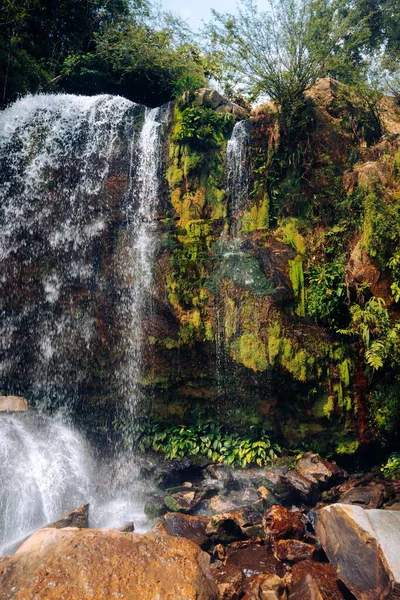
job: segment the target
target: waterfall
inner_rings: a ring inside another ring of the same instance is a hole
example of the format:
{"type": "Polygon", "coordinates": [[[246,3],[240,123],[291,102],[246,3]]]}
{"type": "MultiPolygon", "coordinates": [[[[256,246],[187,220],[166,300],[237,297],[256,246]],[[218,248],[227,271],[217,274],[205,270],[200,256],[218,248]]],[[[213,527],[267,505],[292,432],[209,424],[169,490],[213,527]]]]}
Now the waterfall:
{"type": "Polygon", "coordinates": [[[231,137],[227,145],[226,159],[227,169],[227,190],[230,208],[231,217],[233,221],[237,221],[239,213],[248,197],[249,177],[249,170],[247,165],[249,134],[249,121],[239,121],[234,126],[231,137]]]}
{"type": "Polygon", "coordinates": [[[138,466],[131,464],[129,481],[124,475],[127,468],[121,469],[119,463],[111,465],[106,461],[97,461],[93,450],[81,434],[62,421],[33,413],[18,415],[0,415],[0,555],[36,529],[54,521],[62,515],[85,503],[90,503],[90,526],[107,527],[120,526],[131,520],[135,521],[137,531],[145,526],[139,483],[133,483],[138,466]]]}
{"type": "Polygon", "coordinates": [[[154,258],[157,246],[157,214],[160,177],[161,152],[162,148],[161,128],[162,108],[146,109],[144,122],[138,141],[138,154],[136,176],[131,183],[130,192],[131,199],[127,207],[127,218],[130,241],[130,249],[128,257],[124,257],[125,263],[122,268],[130,284],[126,289],[121,305],[126,330],[124,367],[119,376],[120,384],[122,385],[125,399],[125,406],[130,416],[134,418],[141,395],[139,379],[143,363],[143,323],[151,317],[151,296],[154,258]]]}
{"type": "Polygon", "coordinates": [[[123,98],[106,95],[87,97],[67,95],[38,95],[25,97],[0,113],[0,261],[1,283],[0,310],[0,389],[20,392],[26,388],[42,414],[46,408],[59,409],[56,418],[38,414],[12,416],[0,415],[0,543],[2,547],[84,503],[91,503],[92,526],[119,526],[130,520],[143,523],[143,504],[136,457],[128,452],[104,454],[102,460],[96,460],[93,448],[69,423],[68,415],[76,406],[90,419],[90,411],[112,402],[120,408],[124,422],[135,420],[137,403],[141,399],[140,376],[144,366],[145,323],[151,318],[153,267],[158,241],[157,216],[162,156],[162,126],[168,116],[165,109],[146,109],[123,98]]]}

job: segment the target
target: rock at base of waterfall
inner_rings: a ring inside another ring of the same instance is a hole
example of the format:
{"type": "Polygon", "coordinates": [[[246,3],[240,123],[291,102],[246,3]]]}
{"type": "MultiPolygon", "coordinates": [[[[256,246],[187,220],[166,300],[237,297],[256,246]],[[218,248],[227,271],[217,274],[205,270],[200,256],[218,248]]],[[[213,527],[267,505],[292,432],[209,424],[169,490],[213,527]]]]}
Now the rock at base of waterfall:
{"type": "Polygon", "coordinates": [[[245,595],[243,596],[243,600],[287,600],[286,586],[283,580],[275,574],[259,574],[249,578],[244,587],[245,591],[245,595]]]}
{"type": "Polygon", "coordinates": [[[24,412],[28,410],[28,406],[27,402],[23,397],[15,396],[0,396],[0,412],[24,412]]]}
{"type": "Polygon", "coordinates": [[[291,510],[279,505],[275,505],[264,515],[264,524],[265,532],[268,538],[274,541],[282,539],[300,540],[304,537],[306,530],[306,515],[300,510],[291,510]]]}
{"type": "Polygon", "coordinates": [[[59,529],[68,527],[85,528],[89,528],[88,518],[89,520],[89,504],[81,506],[67,514],[61,517],[54,522],[50,524],[46,525],[46,528],[52,528],[59,529]]]}
{"type": "Polygon", "coordinates": [[[316,524],[316,530],[326,554],[342,580],[358,600],[385,600],[391,598],[400,598],[400,514],[396,511],[366,510],[358,506],[339,504],[325,507],[319,511],[316,524]]]}
{"type": "Polygon", "coordinates": [[[178,513],[167,513],[164,517],[164,519],[166,530],[169,535],[183,537],[189,539],[195,543],[201,545],[207,542],[209,538],[206,534],[206,529],[209,523],[210,519],[202,516],[195,516],[178,513]]]}
{"type": "Polygon", "coordinates": [[[15,554],[0,563],[0,600],[21,600],[29,597],[38,600],[58,600],[63,597],[72,600],[104,600],[118,597],[127,600],[151,600],[155,598],[173,598],[177,600],[216,600],[218,596],[217,586],[212,578],[209,565],[210,559],[197,545],[183,538],[122,533],[114,530],[101,530],[68,528],[64,529],[48,529],[40,529],[28,539],[15,554]]]}
{"type": "Polygon", "coordinates": [[[339,579],[335,570],[330,564],[316,562],[308,559],[294,564],[291,573],[291,580],[289,588],[289,600],[343,600],[351,596],[339,579]]]}

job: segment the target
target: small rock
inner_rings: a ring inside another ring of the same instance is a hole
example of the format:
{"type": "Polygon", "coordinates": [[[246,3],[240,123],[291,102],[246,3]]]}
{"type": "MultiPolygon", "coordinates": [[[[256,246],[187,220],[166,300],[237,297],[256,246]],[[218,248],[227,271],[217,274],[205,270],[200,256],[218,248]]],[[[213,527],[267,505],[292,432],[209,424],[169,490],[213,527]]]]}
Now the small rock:
{"type": "Polygon", "coordinates": [[[276,575],[270,574],[261,574],[250,577],[244,586],[245,595],[243,596],[243,600],[287,600],[286,586],[283,580],[276,575]]]}
{"type": "Polygon", "coordinates": [[[325,484],[329,482],[333,479],[344,479],[348,476],[346,472],[338,467],[335,463],[331,463],[321,458],[319,455],[308,452],[303,455],[297,462],[296,469],[300,474],[307,478],[316,480],[319,484],[325,484]]]}
{"type": "Polygon", "coordinates": [[[315,547],[311,544],[306,543],[299,540],[291,539],[283,539],[277,541],[276,546],[276,555],[279,560],[286,560],[292,562],[297,562],[302,560],[311,559],[315,552],[315,547]]]}
{"type": "Polygon", "coordinates": [[[267,512],[264,518],[264,526],[267,536],[269,535],[273,540],[286,539],[301,539],[304,537],[306,529],[306,516],[299,510],[295,511],[291,511],[284,507],[279,505],[275,505],[267,512]]]}
{"type": "Polygon", "coordinates": [[[212,568],[213,575],[218,587],[219,595],[219,600],[239,600],[242,596],[242,586],[245,576],[241,569],[233,565],[223,565],[221,568],[217,569],[212,568]]]}
{"type": "Polygon", "coordinates": [[[15,396],[0,396],[0,412],[24,412],[28,410],[28,406],[27,402],[23,397],[15,396]]]}
{"type": "Polygon", "coordinates": [[[286,473],[285,477],[292,485],[297,492],[299,499],[303,502],[307,504],[315,504],[319,498],[320,494],[317,480],[313,478],[309,478],[303,475],[296,470],[291,470],[286,473]]]}
{"type": "Polygon", "coordinates": [[[282,576],[285,571],[285,567],[272,553],[268,546],[247,542],[247,546],[241,547],[238,545],[232,544],[227,547],[226,560],[226,565],[232,565],[241,569],[247,578],[252,575],[270,573],[282,576]]]}
{"type": "Polygon", "coordinates": [[[211,518],[206,530],[207,535],[215,542],[224,543],[230,543],[234,541],[243,539],[245,535],[239,523],[228,513],[216,515],[211,518]]]}
{"type": "Polygon", "coordinates": [[[206,529],[210,519],[206,517],[188,515],[177,513],[167,513],[164,517],[165,527],[168,534],[174,536],[183,537],[190,540],[199,545],[201,545],[208,541],[208,537],[206,534],[206,529]]]}
{"type": "Polygon", "coordinates": [[[321,593],[318,585],[313,577],[309,574],[308,574],[295,585],[292,588],[289,595],[289,600],[325,600],[321,593]]]}
{"type": "Polygon", "coordinates": [[[67,514],[61,517],[54,522],[45,526],[48,528],[52,528],[59,529],[68,527],[85,528],[89,527],[88,521],[89,515],[89,504],[81,506],[67,514]]]}
{"type": "Polygon", "coordinates": [[[135,531],[135,527],[134,522],[129,522],[121,528],[118,530],[124,533],[129,533],[135,531]]]}
{"type": "MultiPolygon", "coordinates": [[[[298,591],[307,577],[312,577],[314,585],[311,587],[311,591],[318,589],[320,595],[315,597],[315,600],[320,600],[320,596],[324,600],[344,600],[344,595],[341,591],[344,587],[332,565],[309,560],[305,560],[294,564],[292,567],[292,579],[289,592],[289,599],[293,600],[291,594],[297,590],[297,598],[295,595],[295,600],[314,600],[314,597],[309,595],[301,596],[298,591]]],[[[307,591],[307,586],[304,587],[307,591]]]]}

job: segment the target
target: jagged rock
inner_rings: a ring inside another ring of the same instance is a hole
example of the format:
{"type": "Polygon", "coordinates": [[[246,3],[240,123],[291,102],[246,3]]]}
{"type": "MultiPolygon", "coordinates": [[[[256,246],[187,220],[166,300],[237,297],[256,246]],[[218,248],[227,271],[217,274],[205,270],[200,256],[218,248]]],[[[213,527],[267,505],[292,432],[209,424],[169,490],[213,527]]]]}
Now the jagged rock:
{"type": "Polygon", "coordinates": [[[126,533],[135,531],[135,527],[134,522],[130,522],[128,523],[119,529],[119,531],[126,533]]]}
{"type": "Polygon", "coordinates": [[[149,519],[153,519],[158,517],[164,514],[167,510],[165,505],[163,496],[154,494],[150,495],[144,507],[144,511],[146,515],[149,519]]]}
{"type": "Polygon", "coordinates": [[[306,517],[300,510],[292,511],[280,505],[275,505],[267,512],[264,518],[264,527],[267,535],[275,541],[282,539],[295,539],[299,540],[303,538],[306,530],[306,517]]]}
{"type": "Polygon", "coordinates": [[[280,576],[284,575],[285,569],[281,561],[277,560],[268,546],[245,542],[237,542],[236,544],[232,544],[227,547],[226,558],[226,565],[231,565],[241,569],[247,577],[250,574],[261,574],[265,573],[276,574],[280,576]]]}
{"type": "Polygon", "coordinates": [[[59,600],[64,597],[70,600],[107,600],[118,597],[127,600],[152,600],[156,598],[172,598],[176,600],[216,600],[219,592],[210,572],[209,556],[189,540],[168,536],[146,536],[133,533],[123,533],[116,531],[66,528],[62,529],[42,529],[32,535],[14,555],[0,563],[0,600],[59,600]]]}
{"type": "Polygon", "coordinates": [[[243,596],[243,600],[287,600],[286,586],[283,580],[279,576],[271,574],[261,574],[250,577],[244,586],[245,595],[243,596]]]}
{"type": "Polygon", "coordinates": [[[390,598],[400,597],[400,515],[397,511],[365,510],[361,507],[342,504],[335,504],[319,509],[316,525],[316,530],[322,545],[329,559],[335,568],[338,574],[358,600],[385,600],[390,598]]]}
{"type": "Polygon", "coordinates": [[[287,503],[294,503],[298,496],[298,492],[294,486],[283,474],[272,471],[267,471],[264,476],[264,485],[279,501],[287,503]]]}
{"type": "Polygon", "coordinates": [[[0,412],[24,412],[28,410],[28,406],[27,402],[23,397],[15,396],[0,396],[0,412]]]}
{"type": "Polygon", "coordinates": [[[355,487],[347,491],[340,496],[339,502],[345,504],[357,505],[367,509],[374,509],[381,508],[383,505],[386,497],[384,484],[379,483],[372,483],[363,487],[355,487]]]}
{"type": "Polygon", "coordinates": [[[318,482],[312,477],[308,478],[294,469],[287,472],[285,476],[286,480],[290,482],[294,488],[298,492],[298,496],[301,501],[307,504],[315,504],[319,497],[320,496],[318,482]]]}
{"type": "Polygon", "coordinates": [[[381,162],[368,161],[367,162],[356,165],[352,171],[347,171],[343,177],[343,187],[348,194],[352,193],[357,185],[361,185],[367,187],[369,187],[376,182],[384,186],[388,186],[389,174],[387,167],[381,162]]]}
{"type": "Polygon", "coordinates": [[[289,594],[289,600],[324,600],[324,599],[314,578],[309,574],[307,574],[304,579],[300,580],[297,584],[293,586],[289,594]]]}
{"type": "Polygon", "coordinates": [[[207,525],[209,524],[210,519],[206,517],[180,514],[181,513],[167,513],[164,517],[165,527],[168,534],[174,536],[183,537],[190,540],[199,545],[204,544],[208,539],[206,532],[207,525]]]}
{"type": "Polygon", "coordinates": [[[81,506],[67,514],[61,517],[54,522],[45,526],[48,528],[54,528],[59,529],[68,527],[85,528],[89,528],[88,518],[89,520],[89,504],[81,506]]]}
{"type": "Polygon", "coordinates": [[[205,495],[205,491],[193,486],[189,487],[186,485],[173,488],[167,490],[168,494],[164,498],[164,503],[170,511],[188,513],[193,510],[201,501],[205,495]]]}
{"type": "Polygon", "coordinates": [[[336,572],[332,565],[309,560],[306,560],[293,564],[291,574],[291,583],[289,591],[289,600],[322,600],[344,600],[344,592],[347,592],[346,597],[349,598],[348,592],[340,581],[336,572]],[[303,589],[306,593],[308,588],[312,593],[316,594],[316,589],[318,589],[319,595],[307,595],[301,596],[299,590],[303,589]],[[313,580],[313,584],[306,585],[305,580],[308,578],[313,580]],[[297,596],[292,597],[293,592],[297,592],[297,596]]]}
{"type": "Polygon", "coordinates": [[[296,539],[283,539],[277,541],[275,548],[276,555],[279,560],[286,560],[292,562],[296,562],[312,558],[315,552],[315,546],[296,539]]]}
{"type": "Polygon", "coordinates": [[[219,600],[239,600],[242,596],[242,586],[245,576],[241,569],[234,565],[224,565],[219,568],[212,568],[213,575],[218,587],[219,595],[219,600]]]}
{"type": "Polygon", "coordinates": [[[241,118],[245,118],[248,114],[245,109],[233,103],[226,99],[214,89],[208,88],[203,88],[195,92],[195,97],[194,104],[201,105],[211,108],[217,112],[226,112],[231,113],[241,118]]]}
{"type": "Polygon", "coordinates": [[[207,527],[206,532],[214,541],[225,543],[230,543],[234,541],[243,539],[246,537],[245,528],[261,523],[261,518],[259,513],[251,507],[246,507],[243,509],[215,515],[211,519],[207,527]]]}
{"type": "Polygon", "coordinates": [[[344,479],[348,477],[348,474],[342,469],[338,467],[335,463],[331,463],[321,458],[319,455],[308,452],[303,455],[297,462],[296,469],[301,475],[309,479],[317,481],[320,484],[325,484],[332,481],[334,479],[344,479]]]}

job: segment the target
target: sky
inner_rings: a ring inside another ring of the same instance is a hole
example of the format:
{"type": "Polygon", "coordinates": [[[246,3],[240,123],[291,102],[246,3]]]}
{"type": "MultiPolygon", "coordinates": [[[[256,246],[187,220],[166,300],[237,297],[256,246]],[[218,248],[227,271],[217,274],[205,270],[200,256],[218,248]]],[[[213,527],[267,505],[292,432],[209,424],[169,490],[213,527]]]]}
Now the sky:
{"type": "Polygon", "coordinates": [[[227,12],[234,13],[236,10],[236,0],[161,0],[161,5],[165,10],[177,13],[188,22],[191,28],[196,30],[202,26],[202,20],[207,21],[211,18],[211,8],[215,9],[219,12],[225,13],[227,12]]]}

